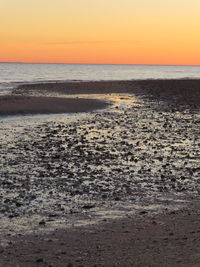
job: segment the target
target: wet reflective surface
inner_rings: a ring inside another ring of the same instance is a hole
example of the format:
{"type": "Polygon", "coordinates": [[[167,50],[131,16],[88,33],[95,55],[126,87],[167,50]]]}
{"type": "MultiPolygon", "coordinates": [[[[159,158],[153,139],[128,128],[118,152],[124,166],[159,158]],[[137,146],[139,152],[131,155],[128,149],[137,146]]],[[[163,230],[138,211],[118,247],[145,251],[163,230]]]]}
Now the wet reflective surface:
{"type": "Polygon", "coordinates": [[[108,218],[117,218],[121,216],[134,216],[161,211],[167,209],[176,209],[194,199],[198,199],[200,188],[200,144],[199,133],[200,113],[188,110],[173,112],[164,110],[161,103],[142,101],[129,95],[98,96],[114,101],[113,105],[108,109],[85,114],[74,114],[48,115],[1,117],[0,122],[0,151],[1,155],[0,168],[0,231],[2,235],[12,234],[42,229],[52,229],[69,225],[79,225],[96,222],[108,218]]]}

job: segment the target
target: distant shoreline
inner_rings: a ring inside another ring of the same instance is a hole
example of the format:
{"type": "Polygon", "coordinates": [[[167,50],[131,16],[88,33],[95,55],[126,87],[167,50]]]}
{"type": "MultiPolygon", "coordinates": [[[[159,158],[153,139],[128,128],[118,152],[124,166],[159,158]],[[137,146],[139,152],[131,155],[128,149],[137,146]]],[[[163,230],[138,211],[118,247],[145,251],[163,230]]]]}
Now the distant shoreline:
{"type": "Polygon", "coordinates": [[[120,65],[129,66],[176,66],[195,67],[199,67],[200,65],[190,65],[180,64],[182,65],[176,64],[146,64],[134,63],[136,64],[128,63],[114,63],[116,64],[110,63],[81,63],[63,62],[14,62],[10,61],[12,62],[0,62],[0,64],[57,64],[74,65],[116,65],[116,66],[120,65]]]}

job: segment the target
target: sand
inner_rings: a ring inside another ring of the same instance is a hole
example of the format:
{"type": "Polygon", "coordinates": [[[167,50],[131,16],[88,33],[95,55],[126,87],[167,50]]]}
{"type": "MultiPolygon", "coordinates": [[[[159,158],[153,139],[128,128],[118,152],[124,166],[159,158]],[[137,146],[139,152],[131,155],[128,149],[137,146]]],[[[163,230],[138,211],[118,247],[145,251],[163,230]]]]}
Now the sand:
{"type": "Polygon", "coordinates": [[[108,222],[102,222],[101,224],[88,227],[74,227],[63,230],[59,230],[46,234],[34,234],[11,239],[6,248],[0,249],[0,266],[7,266],[12,267],[21,266],[52,266],[67,267],[85,266],[89,267],[100,266],[117,266],[121,267],[140,266],[165,266],[174,267],[199,266],[200,258],[200,248],[199,244],[200,228],[199,213],[198,209],[193,207],[188,210],[184,209],[179,211],[150,217],[141,216],[137,221],[134,218],[108,222]]]}
{"type": "Polygon", "coordinates": [[[174,79],[175,80],[144,80],[122,81],[77,82],[72,82],[58,83],[58,82],[35,84],[27,84],[21,85],[14,89],[11,96],[0,96],[0,114],[12,114],[43,113],[84,112],[106,107],[107,105],[104,100],[85,99],[62,99],[63,96],[70,95],[89,95],[93,95],[98,94],[102,95],[109,94],[133,94],[143,99],[163,101],[172,108],[173,104],[173,110],[185,108],[200,109],[200,80],[196,79],[182,79],[178,80],[174,79]]]}
{"type": "Polygon", "coordinates": [[[200,259],[199,234],[200,225],[199,220],[199,179],[200,175],[199,160],[200,147],[199,134],[200,80],[150,80],[142,81],[56,83],[55,84],[25,85],[16,89],[13,93],[23,99],[39,95],[49,101],[49,94],[60,94],[60,97],[68,94],[115,93],[132,94],[137,97],[138,103],[132,101],[130,105],[117,109],[94,114],[82,120],[69,123],[57,120],[38,124],[34,127],[28,125],[24,129],[5,129],[5,137],[1,138],[0,150],[2,157],[0,164],[1,176],[1,224],[0,266],[140,266],[199,266],[200,259]],[[85,226],[78,226],[80,222],[85,226]]]}
{"type": "Polygon", "coordinates": [[[30,94],[41,93],[45,94],[48,93],[71,94],[100,94],[123,93],[131,93],[144,96],[145,95],[152,98],[172,102],[177,102],[177,104],[189,104],[200,105],[200,80],[196,79],[180,79],[178,80],[174,79],[172,80],[144,80],[122,81],[106,81],[94,82],[52,83],[31,84],[27,84],[19,86],[14,92],[16,94],[30,94]]]}
{"type": "Polygon", "coordinates": [[[10,95],[5,96],[0,96],[0,115],[6,115],[29,114],[39,114],[62,113],[69,113],[84,112],[88,112],[93,110],[100,109],[104,108],[108,106],[108,104],[102,101],[94,99],[69,98],[53,97],[32,96],[10,95]]]}

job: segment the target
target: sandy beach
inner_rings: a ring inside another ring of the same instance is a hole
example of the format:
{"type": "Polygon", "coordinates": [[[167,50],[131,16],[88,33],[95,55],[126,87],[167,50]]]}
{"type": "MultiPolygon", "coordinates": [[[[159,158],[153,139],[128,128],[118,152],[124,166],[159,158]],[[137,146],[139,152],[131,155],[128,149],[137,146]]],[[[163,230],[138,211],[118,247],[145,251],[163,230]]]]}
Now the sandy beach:
{"type": "Polygon", "coordinates": [[[200,0],[159,0],[107,0],[66,0],[54,1],[0,0],[1,25],[0,30],[0,232],[0,267],[200,267],[200,13],[200,0]]]}
{"type": "Polygon", "coordinates": [[[107,102],[88,98],[93,94],[107,95],[118,94],[123,106],[116,101],[116,107],[87,114],[83,117],[68,121],[67,117],[54,117],[41,121],[1,121],[0,152],[2,156],[0,164],[1,176],[1,203],[0,232],[1,236],[0,253],[0,265],[11,266],[199,266],[200,259],[199,234],[199,199],[200,188],[199,184],[200,170],[199,160],[200,150],[199,128],[200,118],[200,80],[138,80],[140,81],[58,83],[23,85],[15,89],[10,96],[1,97],[2,104],[0,109],[15,113],[23,101],[21,111],[48,113],[61,112],[56,104],[65,112],[75,111],[78,106],[83,112],[107,107],[107,102]],[[89,96],[83,99],[64,98],[72,94],[89,96]]]}

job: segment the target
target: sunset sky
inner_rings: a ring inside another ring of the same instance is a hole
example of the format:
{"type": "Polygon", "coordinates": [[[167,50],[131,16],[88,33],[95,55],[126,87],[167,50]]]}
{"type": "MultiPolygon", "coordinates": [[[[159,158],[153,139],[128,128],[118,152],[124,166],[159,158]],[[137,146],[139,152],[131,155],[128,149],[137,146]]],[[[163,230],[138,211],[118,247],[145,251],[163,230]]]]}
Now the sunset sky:
{"type": "Polygon", "coordinates": [[[200,0],[0,0],[0,62],[51,62],[72,63],[139,64],[196,65],[200,65],[200,0]]]}

